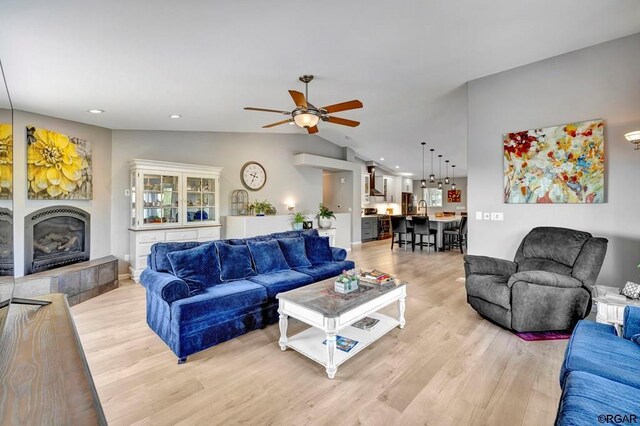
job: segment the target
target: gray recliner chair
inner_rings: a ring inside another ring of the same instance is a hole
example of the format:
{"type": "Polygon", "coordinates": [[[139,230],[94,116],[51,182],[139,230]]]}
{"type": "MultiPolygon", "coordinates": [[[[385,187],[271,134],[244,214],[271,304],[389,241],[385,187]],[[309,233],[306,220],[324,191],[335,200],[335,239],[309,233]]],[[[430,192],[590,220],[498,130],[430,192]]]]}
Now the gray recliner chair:
{"type": "Polygon", "coordinates": [[[591,288],[595,283],[605,257],[608,241],[604,238],[595,238],[587,232],[555,227],[536,227],[521,242],[513,262],[484,256],[465,255],[465,262],[467,301],[481,315],[506,328],[521,332],[563,330],[570,329],[591,311],[591,288]]]}

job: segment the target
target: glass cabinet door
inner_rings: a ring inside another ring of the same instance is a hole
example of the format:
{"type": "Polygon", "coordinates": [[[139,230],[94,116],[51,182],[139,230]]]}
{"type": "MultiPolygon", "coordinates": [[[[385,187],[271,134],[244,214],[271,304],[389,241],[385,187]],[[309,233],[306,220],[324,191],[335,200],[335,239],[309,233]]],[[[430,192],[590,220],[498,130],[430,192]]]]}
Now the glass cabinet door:
{"type": "Polygon", "coordinates": [[[150,174],[145,173],[142,175],[143,197],[143,215],[142,220],[144,225],[153,224],[175,224],[179,222],[179,189],[178,182],[179,180],[177,175],[150,174]]]}
{"type": "Polygon", "coordinates": [[[213,222],[217,220],[216,213],[216,180],[212,178],[200,177],[192,177],[186,176],[186,219],[188,224],[192,224],[213,222]]]}
{"type": "Polygon", "coordinates": [[[137,203],[136,205],[136,177],[137,173],[135,171],[131,171],[130,176],[130,200],[131,206],[130,205],[131,216],[131,222],[130,224],[132,228],[135,228],[137,224],[136,221],[137,217],[136,212],[137,203]]]}

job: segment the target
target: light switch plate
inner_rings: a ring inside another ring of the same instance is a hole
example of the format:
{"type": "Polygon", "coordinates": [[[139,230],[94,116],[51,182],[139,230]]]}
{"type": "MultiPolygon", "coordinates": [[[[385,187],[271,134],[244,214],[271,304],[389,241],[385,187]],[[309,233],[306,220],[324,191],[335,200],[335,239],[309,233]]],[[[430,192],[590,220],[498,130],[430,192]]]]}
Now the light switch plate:
{"type": "Polygon", "coordinates": [[[491,213],[489,212],[484,212],[483,217],[484,220],[491,220],[491,213]]]}
{"type": "Polygon", "coordinates": [[[483,216],[481,211],[477,211],[475,216],[476,220],[482,220],[483,216]]]}
{"type": "Polygon", "coordinates": [[[503,221],[504,219],[504,213],[502,212],[498,212],[496,215],[496,220],[499,221],[503,221]]]}
{"type": "Polygon", "coordinates": [[[498,219],[498,213],[496,212],[492,212],[490,213],[491,217],[492,222],[493,221],[497,221],[498,219]]]}
{"type": "Polygon", "coordinates": [[[130,195],[130,190],[128,189],[127,188],[124,192],[125,197],[131,196],[130,195]]]}

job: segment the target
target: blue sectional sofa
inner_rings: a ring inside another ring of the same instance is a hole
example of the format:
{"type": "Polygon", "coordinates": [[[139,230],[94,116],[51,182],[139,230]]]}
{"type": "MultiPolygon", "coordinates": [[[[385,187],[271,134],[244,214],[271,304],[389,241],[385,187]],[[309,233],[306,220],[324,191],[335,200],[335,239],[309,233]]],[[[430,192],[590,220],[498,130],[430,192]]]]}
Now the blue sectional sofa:
{"type": "Polygon", "coordinates": [[[157,243],[152,246],[147,269],[141,274],[141,283],[146,288],[147,323],[179,358],[178,362],[183,363],[189,355],[278,321],[276,294],[339,275],[342,271],[354,268],[354,262],[346,260],[347,251],[329,246],[328,238],[318,236],[317,230],[285,232],[245,239],[223,240],[206,243],[191,242],[157,243]]]}
{"type": "Polygon", "coordinates": [[[613,326],[584,320],[578,323],[568,343],[560,375],[560,383],[563,390],[556,419],[556,426],[604,424],[631,424],[640,423],[640,307],[626,307],[624,315],[623,336],[619,337],[613,326]]]}

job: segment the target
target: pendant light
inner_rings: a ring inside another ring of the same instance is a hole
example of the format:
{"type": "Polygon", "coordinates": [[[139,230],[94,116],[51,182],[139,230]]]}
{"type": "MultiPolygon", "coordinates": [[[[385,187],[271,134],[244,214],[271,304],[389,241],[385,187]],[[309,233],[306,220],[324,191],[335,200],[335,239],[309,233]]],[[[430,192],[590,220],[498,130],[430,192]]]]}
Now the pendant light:
{"type": "Polygon", "coordinates": [[[448,174],[448,166],[449,160],[445,160],[446,166],[446,173],[444,183],[448,185],[450,182],[450,180],[448,174]]]}
{"type": "Polygon", "coordinates": [[[452,180],[451,189],[454,190],[456,189],[455,178],[455,165],[452,165],[452,180]]]}
{"type": "Polygon", "coordinates": [[[420,182],[421,188],[426,188],[427,184],[427,183],[424,176],[425,172],[425,148],[426,142],[423,142],[421,143],[422,147],[422,179],[420,182]]]}
{"type": "Polygon", "coordinates": [[[433,159],[434,149],[430,149],[431,155],[431,173],[429,176],[429,181],[432,183],[436,182],[435,181],[435,176],[433,172],[433,159]]]}
{"type": "Polygon", "coordinates": [[[442,176],[441,169],[442,155],[438,155],[439,161],[439,173],[438,178],[439,180],[437,184],[438,189],[442,189],[443,184],[441,178],[442,176]]]}

